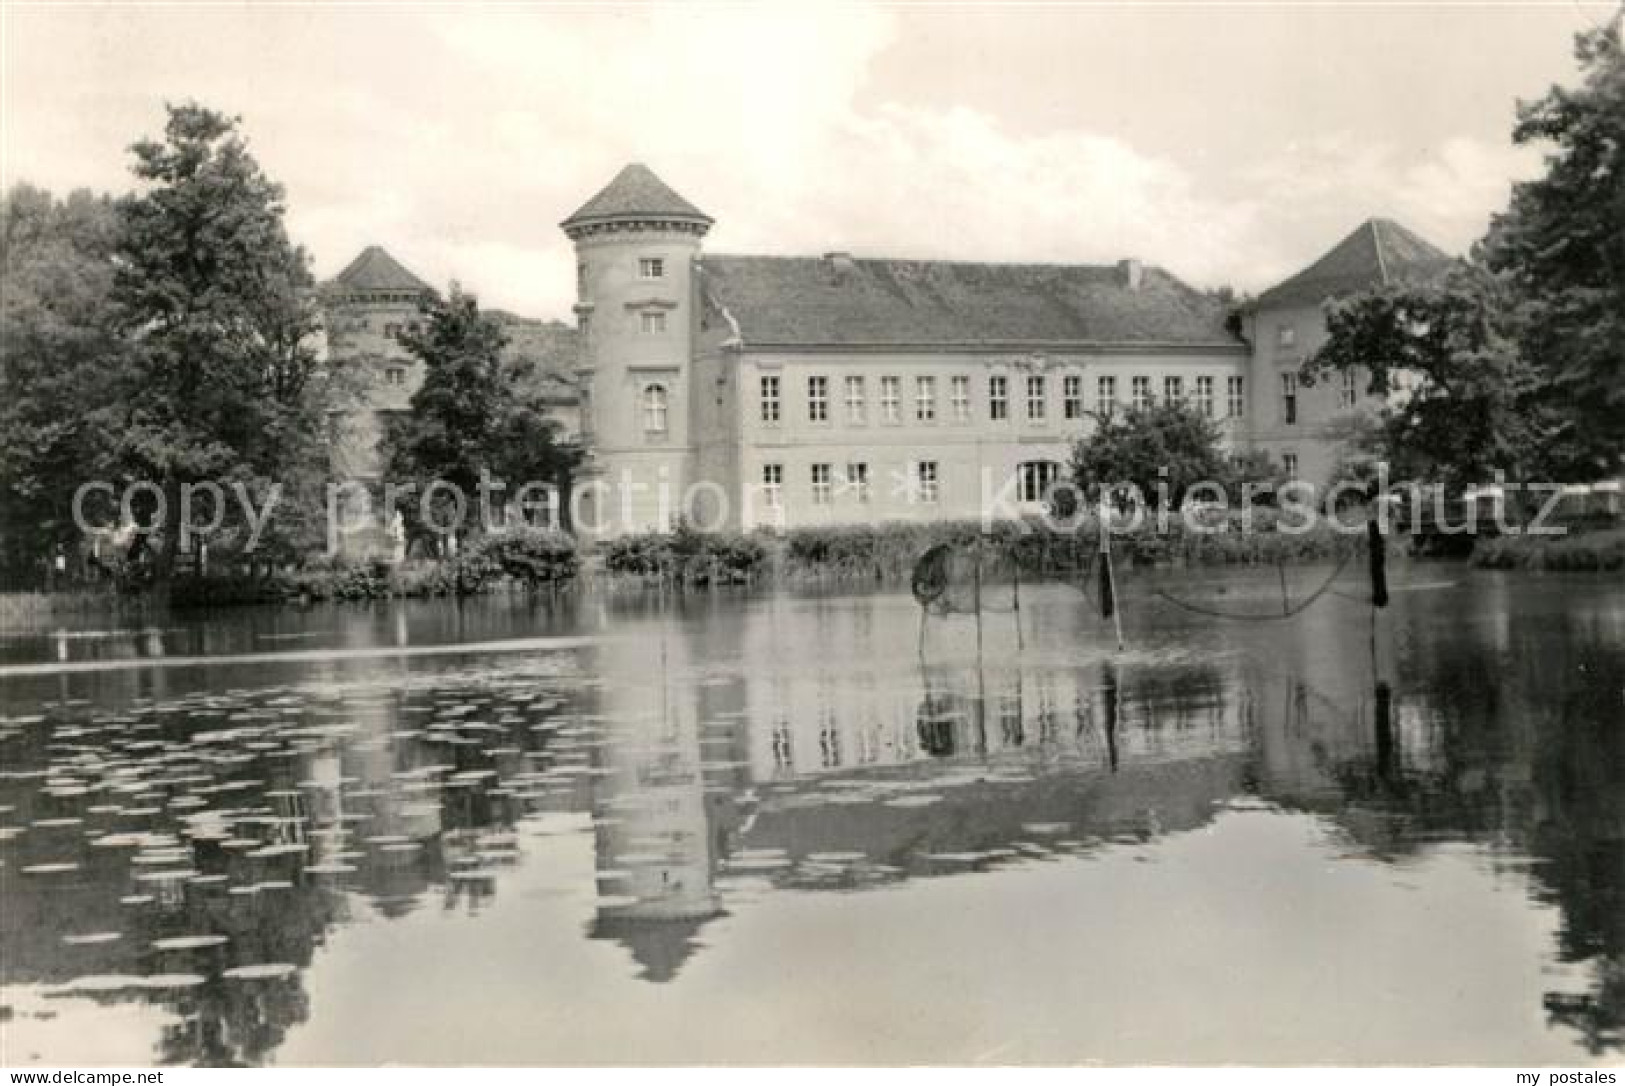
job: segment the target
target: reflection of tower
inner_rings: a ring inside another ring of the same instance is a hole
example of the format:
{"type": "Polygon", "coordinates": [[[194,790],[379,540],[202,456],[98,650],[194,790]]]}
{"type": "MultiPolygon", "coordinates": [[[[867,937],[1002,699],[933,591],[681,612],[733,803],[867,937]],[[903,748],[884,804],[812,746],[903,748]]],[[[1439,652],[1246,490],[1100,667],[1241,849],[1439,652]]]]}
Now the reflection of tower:
{"type": "Polygon", "coordinates": [[[722,911],[713,886],[713,859],[706,798],[695,687],[683,675],[682,659],[670,661],[664,640],[657,682],[649,683],[645,638],[631,644],[605,646],[601,659],[607,727],[593,799],[599,898],[592,936],[620,941],[643,967],[643,978],[658,982],[671,979],[695,948],[694,936],[705,921],[722,911]]]}

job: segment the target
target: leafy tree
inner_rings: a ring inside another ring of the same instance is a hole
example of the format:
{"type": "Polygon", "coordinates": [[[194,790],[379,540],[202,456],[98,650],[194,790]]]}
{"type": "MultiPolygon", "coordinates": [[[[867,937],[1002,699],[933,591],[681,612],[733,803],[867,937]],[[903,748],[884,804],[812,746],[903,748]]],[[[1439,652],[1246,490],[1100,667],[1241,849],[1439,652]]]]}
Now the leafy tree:
{"type": "Polygon", "coordinates": [[[530,482],[562,483],[578,458],[574,449],[558,441],[556,424],[547,418],[529,361],[504,359],[507,335],[496,317],[481,311],[476,298],[454,284],[449,297],[425,300],[421,328],[403,334],[402,343],[425,364],[425,380],[412,397],[409,414],[391,421],[383,451],[388,479],[410,497],[397,505],[410,535],[421,538],[428,528],[423,519],[423,497],[429,496],[429,514],[439,531],[455,526],[457,539],[466,538],[477,525],[479,495],[486,478],[501,481],[507,489],[489,496],[493,505],[515,499],[519,488],[530,482]],[[453,487],[463,504],[460,521],[453,487]]]}
{"type": "Polygon", "coordinates": [[[1489,480],[1497,468],[1519,476],[1529,465],[1529,455],[1538,445],[1545,422],[1525,405],[1536,377],[1519,352],[1512,301],[1505,284],[1481,269],[1461,266],[1428,283],[1390,284],[1332,303],[1327,312],[1327,342],[1302,368],[1303,379],[1310,384],[1333,372],[1367,373],[1369,393],[1390,401],[1368,446],[1386,459],[1395,478],[1460,487],[1489,480]]]}
{"type": "Polygon", "coordinates": [[[1200,481],[1227,482],[1230,470],[1220,447],[1220,433],[1214,421],[1185,403],[1173,402],[1097,416],[1099,424],[1093,433],[1079,441],[1073,451],[1072,468],[1077,485],[1093,502],[1098,500],[1103,488],[1133,483],[1148,506],[1178,508],[1191,486],[1200,481]]]}
{"type": "Polygon", "coordinates": [[[133,476],[158,483],[170,510],[157,547],[157,575],[166,582],[173,569],[179,542],[177,508],[181,484],[206,480],[241,482],[264,491],[291,471],[318,472],[325,457],[325,389],[312,343],[318,318],[306,254],[290,242],[284,227],[283,190],[263,174],[239,132],[239,121],[197,105],[169,106],[164,138],[135,143],[133,172],[148,187],[122,204],[114,293],[137,348],[113,412],[111,431],[119,435],[117,454],[133,476]]]}
{"type": "Polygon", "coordinates": [[[112,199],[78,190],[63,201],[40,189],[20,184],[0,199],[0,240],[5,252],[0,267],[0,567],[11,577],[36,579],[45,560],[60,548],[70,553],[80,537],[72,515],[72,498],[80,484],[101,477],[107,443],[96,413],[105,407],[129,359],[112,296],[117,219],[112,199]]]}
{"type": "Polygon", "coordinates": [[[1536,102],[1521,104],[1513,136],[1518,144],[1548,143],[1545,175],[1515,186],[1509,209],[1495,218],[1478,254],[1488,267],[1509,278],[1521,308],[1518,342],[1539,377],[1527,403],[1558,424],[1543,436],[1542,469],[1561,479],[1590,479],[1619,470],[1625,447],[1625,54],[1621,47],[1623,17],[1577,37],[1576,54],[1585,76],[1575,89],[1553,88],[1536,102]]]}

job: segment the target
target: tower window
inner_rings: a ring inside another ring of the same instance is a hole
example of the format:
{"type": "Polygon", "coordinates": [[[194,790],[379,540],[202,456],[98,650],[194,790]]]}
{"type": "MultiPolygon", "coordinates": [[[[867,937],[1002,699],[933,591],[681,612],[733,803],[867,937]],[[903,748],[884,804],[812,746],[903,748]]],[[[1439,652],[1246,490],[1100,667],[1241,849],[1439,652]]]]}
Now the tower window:
{"type": "Polygon", "coordinates": [[[645,311],[640,314],[640,324],[642,332],[649,334],[664,333],[667,329],[666,313],[662,311],[645,311]]]}
{"type": "Polygon", "coordinates": [[[646,434],[666,434],[668,427],[668,392],[664,385],[655,384],[644,387],[642,397],[643,427],[646,434]]]}
{"type": "Polygon", "coordinates": [[[1063,377],[1063,414],[1066,421],[1082,419],[1084,411],[1083,404],[1082,377],[1077,375],[1068,375],[1063,377]]]}
{"type": "Polygon", "coordinates": [[[1281,421],[1287,425],[1295,425],[1298,421],[1298,382],[1296,373],[1288,372],[1280,375],[1281,385],[1281,421]]]}
{"type": "Polygon", "coordinates": [[[1026,416],[1029,421],[1040,422],[1045,419],[1047,410],[1047,379],[1041,375],[1029,375],[1026,379],[1026,416]]]}
{"type": "Polygon", "coordinates": [[[1296,346],[1296,331],[1295,326],[1284,324],[1277,329],[1277,345],[1282,348],[1290,348],[1296,346]]]}
{"type": "Polygon", "coordinates": [[[645,257],[639,259],[639,277],[646,280],[658,280],[664,278],[665,264],[664,259],[656,257],[645,257]]]}
{"type": "Polygon", "coordinates": [[[809,422],[826,422],[828,418],[828,376],[816,375],[808,377],[807,386],[807,404],[809,422]]]}
{"type": "Polygon", "coordinates": [[[763,423],[776,424],[780,421],[781,413],[780,378],[776,375],[765,375],[760,378],[760,418],[763,423]]]}
{"type": "Polygon", "coordinates": [[[1008,419],[1008,379],[1002,375],[992,375],[989,379],[988,391],[989,399],[989,419],[996,421],[1008,419]]]}
{"type": "Polygon", "coordinates": [[[916,421],[927,422],[936,421],[936,378],[929,376],[916,377],[916,421]]]}

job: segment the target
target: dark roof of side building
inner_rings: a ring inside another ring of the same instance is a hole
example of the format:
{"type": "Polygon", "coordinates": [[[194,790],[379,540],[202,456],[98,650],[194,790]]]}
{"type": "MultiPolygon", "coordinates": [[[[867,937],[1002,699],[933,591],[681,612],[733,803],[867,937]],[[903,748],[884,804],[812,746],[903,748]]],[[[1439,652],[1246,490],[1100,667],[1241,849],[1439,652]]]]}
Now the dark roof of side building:
{"type": "Polygon", "coordinates": [[[388,291],[411,291],[432,292],[432,288],[398,261],[379,245],[369,245],[354,260],[331,281],[330,286],[353,292],[388,291]]]}
{"type": "Polygon", "coordinates": [[[1238,340],[1226,327],[1227,305],[1216,297],[1196,290],[1159,268],[1143,267],[1137,288],[1130,285],[1126,265],[1037,265],[878,259],[705,255],[701,261],[701,282],[708,314],[736,325],[738,339],[749,346],[907,346],[1092,344],[1236,346],[1238,340]]]}
{"type": "Polygon", "coordinates": [[[561,224],[564,228],[620,219],[649,218],[674,218],[708,225],[714,221],[670,187],[645,165],[634,163],[623,168],[610,183],[561,224]]]}
{"type": "Polygon", "coordinates": [[[508,344],[503,353],[509,360],[529,363],[531,379],[536,389],[554,403],[572,403],[579,400],[579,386],[575,371],[580,363],[580,335],[576,328],[558,321],[547,321],[520,317],[502,310],[487,310],[488,315],[500,322],[508,338],[508,344]]]}
{"type": "Polygon", "coordinates": [[[1295,275],[1261,294],[1254,305],[1258,308],[1312,304],[1389,283],[1429,278],[1440,273],[1453,262],[1450,256],[1400,224],[1388,219],[1374,218],[1366,221],[1319,259],[1295,275]]]}

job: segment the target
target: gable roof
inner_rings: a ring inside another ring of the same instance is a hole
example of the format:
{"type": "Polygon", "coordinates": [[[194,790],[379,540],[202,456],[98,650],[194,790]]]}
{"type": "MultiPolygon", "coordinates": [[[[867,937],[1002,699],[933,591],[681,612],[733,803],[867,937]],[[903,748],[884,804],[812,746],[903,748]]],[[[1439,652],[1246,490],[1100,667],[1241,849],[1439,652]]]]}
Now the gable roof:
{"type": "Polygon", "coordinates": [[[1373,218],[1363,223],[1328,252],[1300,272],[1261,294],[1256,303],[1257,308],[1311,304],[1393,282],[1428,278],[1444,270],[1453,261],[1450,256],[1400,224],[1389,219],[1373,218]]]}
{"type": "Polygon", "coordinates": [[[624,167],[610,183],[561,224],[566,229],[600,222],[638,218],[672,218],[709,226],[714,221],[672,189],[644,164],[634,163],[624,167]]]}
{"type": "Polygon", "coordinates": [[[1216,298],[1201,293],[1158,268],[1144,267],[1138,289],[1130,288],[1124,266],[1005,264],[879,259],[705,255],[701,263],[701,282],[708,311],[736,325],[742,342],[755,346],[1141,344],[1234,346],[1239,342],[1225,327],[1226,306],[1216,298]]]}
{"type": "Polygon", "coordinates": [[[370,245],[365,248],[349,265],[334,278],[332,285],[356,292],[379,291],[416,291],[432,293],[432,288],[400,263],[380,246],[370,245]]]}

